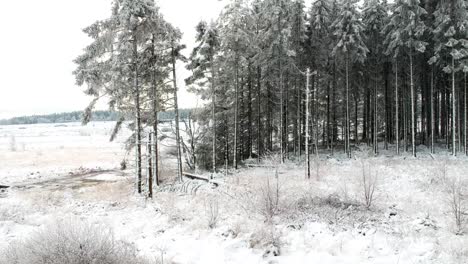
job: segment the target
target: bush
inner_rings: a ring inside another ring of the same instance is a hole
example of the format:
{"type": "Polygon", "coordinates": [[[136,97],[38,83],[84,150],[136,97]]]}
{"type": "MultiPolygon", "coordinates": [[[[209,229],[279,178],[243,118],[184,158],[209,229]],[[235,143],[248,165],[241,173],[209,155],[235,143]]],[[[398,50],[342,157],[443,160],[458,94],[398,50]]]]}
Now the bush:
{"type": "Polygon", "coordinates": [[[27,240],[14,242],[4,251],[0,260],[0,264],[25,264],[34,263],[61,264],[65,263],[70,264],[92,263],[107,264],[148,263],[136,256],[134,246],[127,243],[115,240],[112,230],[109,227],[92,225],[88,223],[73,221],[64,221],[48,225],[41,230],[35,233],[27,240]]]}

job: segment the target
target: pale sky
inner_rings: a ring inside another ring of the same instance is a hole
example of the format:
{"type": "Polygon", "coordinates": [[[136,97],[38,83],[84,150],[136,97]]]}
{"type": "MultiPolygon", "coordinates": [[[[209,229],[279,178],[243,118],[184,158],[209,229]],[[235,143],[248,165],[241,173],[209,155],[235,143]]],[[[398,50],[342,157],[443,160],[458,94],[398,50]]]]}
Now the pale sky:
{"type": "MultiPolygon", "coordinates": [[[[91,42],[81,30],[95,21],[109,16],[111,0],[14,0],[1,2],[0,9],[0,31],[2,35],[0,43],[0,119],[23,115],[42,114],[82,110],[86,107],[92,98],[84,95],[81,88],[75,85],[75,79],[71,72],[76,68],[72,60],[82,53],[82,49],[91,42]]],[[[166,19],[174,25],[180,28],[184,34],[183,42],[188,45],[187,55],[193,47],[193,41],[195,33],[195,26],[200,19],[211,20],[217,16],[226,2],[217,0],[158,0],[158,4],[166,19]]],[[[186,93],[183,81],[187,74],[182,65],[178,65],[179,83],[181,89],[179,103],[181,108],[192,107],[197,104],[197,98],[193,95],[186,93]]],[[[105,104],[98,107],[105,109],[105,104]]]]}

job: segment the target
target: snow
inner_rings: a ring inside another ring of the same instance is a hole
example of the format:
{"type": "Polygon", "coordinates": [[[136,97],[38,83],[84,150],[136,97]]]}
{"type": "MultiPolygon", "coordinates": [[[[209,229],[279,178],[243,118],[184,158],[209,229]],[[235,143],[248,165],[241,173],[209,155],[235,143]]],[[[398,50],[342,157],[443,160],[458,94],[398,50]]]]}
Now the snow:
{"type": "MultiPolygon", "coordinates": [[[[0,249],[19,239],[27,238],[32,233],[56,219],[76,218],[112,227],[117,238],[135,244],[140,255],[159,260],[163,257],[165,263],[394,263],[468,263],[467,235],[456,235],[445,182],[447,178],[459,177],[466,181],[468,173],[466,157],[452,158],[443,150],[437,150],[441,154],[430,156],[420,147],[418,159],[404,153],[399,157],[394,156],[392,150],[381,152],[379,157],[372,157],[364,145],[351,161],[340,153],[319,161],[312,159],[311,180],[304,179],[304,169],[299,160],[280,165],[272,159],[268,164],[275,164],[275,168],[243,168],[225,178],[218,178],[219,187],[215,188],[205,183],[193,182],[202,185],[195,193],[165,190],[156,193],[153,201],[135,194],[132,170],[119,171],[119,164],[125,153],[121,146],[127,131],[114,142],[107,141],[113,123],[93,123],[85,128],[76,123],[65,126],[41,125],[0,127],[0,184],[11,185],[4,196],[0,196],[0,249]],[[375,203],[368,210],[363,204],[361,180],[363,164],[370,164],[370,171],[378,175],[375,203]],[[263,209],[268,181],[275,192],[275,170],[278,170],[279,202],[276,214],[270,219],[266,219],[263,209]],[[208,225],[210,203],[218,204],[219,210],[216,226],[212,230],[208,225]],[[25,148],[14,152],[9,150],[9,137],[14,134],[18,146],[25,142],[25,148]],[[267,249],[274,250],[272,244],[279,244],[280,255],[266,254],[267,249]]],[[[166,158],[163,162],[167,167],[173,161],[166,158]]]]}

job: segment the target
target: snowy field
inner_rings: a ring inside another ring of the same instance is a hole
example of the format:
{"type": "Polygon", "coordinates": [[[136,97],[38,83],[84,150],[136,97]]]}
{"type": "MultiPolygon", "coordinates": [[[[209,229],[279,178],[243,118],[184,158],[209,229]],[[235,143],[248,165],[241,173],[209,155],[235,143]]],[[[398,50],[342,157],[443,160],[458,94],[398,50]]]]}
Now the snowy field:
{"type": "MultiPolygon", "coordinates": [[[[133,244],[140,255],[155,263],[415,263],[468,263],[468,236],[457,227],[453,211],[454,197],[461,197],[461,205],[465,206],[465,196],[454,196],[459,187],[464,193],[468,176],[468,160],[464,157],[454,158],[448,155],[435,155],[421,154],[416,159],[404,154],[395,158],[390,151],[384,152],[377,158],[371,157],[365,148],[350,161],[340,154],[333,158],[324,156],[319,160],[312,160],[311,180],[305,179],[301,162],[289,162],[279,166],[275,156],[267,159],[261,167],[241,169],[225,178],[220,175],[217,179],[219,186],[188,180],[182,185],[168,183],[158,191],[153,200],[138,196],[135,192],[131,169],[119,171],[120,163],[126,153],[122,144],[129,132],[124,130],[114,143],[108,142],[113,124],[102,122],[83,127],[78,124],[48,125],[0,126],[0,185],[12,186],[0,194],[0,250],[19,242],[55,222],[72,220],[111,227],[117,239],[133,244]],[[366,206],[365,189],[368,197],[366,206]]],[[[462,209],[461,220],[467,217],[462,209]]],[[[162,162],[174,162],[169,157],[162,162]]]]}

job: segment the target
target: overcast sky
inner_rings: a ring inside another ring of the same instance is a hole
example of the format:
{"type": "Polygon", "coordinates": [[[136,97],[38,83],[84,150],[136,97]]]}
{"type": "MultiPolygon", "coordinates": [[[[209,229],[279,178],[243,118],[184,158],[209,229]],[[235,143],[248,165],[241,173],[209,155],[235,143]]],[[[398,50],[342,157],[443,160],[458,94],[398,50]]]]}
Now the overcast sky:
{"type": "MultiPolygon", "coordinates": [[[[72,71],[76,68],[72,60],[80,54],[82,50],[90,41],[81,30],[97,20],[107,18],[110,14],[110,0],[14,0],[12,1],[2,1],[0,9],[0,29],[2,36],[0,43],[0,118],[6,118],[21,115],[43,114],[79,110],[84,109],[92,98],[83,95],[82,88],[76,86],[72,71]]],[[[225,1],[213,0],[159,0],[159,5],[167,20],[181,29],[184,34],[183,42],[189,46],[188,52],[192,48],[195,31],[194,27],[200,19],[210,20],[218,15],[225,1]]],[[[179,103],[181,108],[192,107],[197,104],[197,98],[183,91],[185,87],[181,87],[181,91],[179,103]]],[[[180,64],[179,84],[183,86],[186,73],[180,64]]],[[[106,108],[103,104],[99,108],[106,108]]]]}

